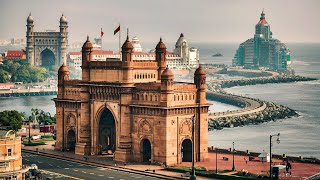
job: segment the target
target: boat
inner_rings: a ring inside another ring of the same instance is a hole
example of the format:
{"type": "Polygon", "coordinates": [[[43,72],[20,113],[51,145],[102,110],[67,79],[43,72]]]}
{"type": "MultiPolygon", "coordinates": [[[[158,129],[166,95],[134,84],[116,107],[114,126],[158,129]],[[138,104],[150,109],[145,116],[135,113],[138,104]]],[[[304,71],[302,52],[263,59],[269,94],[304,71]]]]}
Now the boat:
{"type": "Polygon", "coordinates": [[[217,54],[212,55],[212,57],[219,57],[224,56],[220,53],[215,53],[217,54]]]}

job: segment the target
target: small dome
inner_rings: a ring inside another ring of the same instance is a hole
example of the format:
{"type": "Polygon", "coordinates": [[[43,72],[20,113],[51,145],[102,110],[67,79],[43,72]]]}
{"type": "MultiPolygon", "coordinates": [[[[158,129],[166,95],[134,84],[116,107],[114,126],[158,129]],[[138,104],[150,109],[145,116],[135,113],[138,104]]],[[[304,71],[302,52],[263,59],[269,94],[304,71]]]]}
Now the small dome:
{"type": "Polygon", "coordinates": [[[68,68],[65,64],[64,62],[60,67],[58,71],[58,73],[69,73],[69,69],[68,68]]]}
{"type": "Polygon", "coordinates": [[[133,45],[132,44],[129,40],[129,39],[128,35],[127,38],[123,45],[122,44],[122,49],[133,49],[133,45]]]}
{"type": "Polygon", "coordinates": [[[142,48],[138,38],[136,37],[137,36],[133,37],[132,41],[133,49],[134,52],[142,52],[142,48]]]}
{"type": "Polygon", "coordinates": [[[156,49],[166,49],[166,47],[162,40],[162,38],[160,38],[160,40],[156,47],[156,49]]]}
{"type": "Polygon", "coordinates": [[[63,13],[60,19],[60,23],[67,23],[68,22],[66,16],[64,16],[63,13]]]}
{"type": "Polygon", "coordinates": [[[29,23],[33,23],[34,21],[32,15],[31,17],[31,13],[30,13],[27,19],[28,24],[29,23]]]}
{"type": "Polygon", "coordinates": [[[200,64],[199,66],[196,70],[195,72],[195,76],[198,75],[206,75],[206,73],[200,64]]]}
{"type": "Polygon", "coordinates": [[[161,75],[161,79],[163,77],[173,77],[174,76],[173,72],[169,69],[168,70],[168,66],[162,73],[161,75]]]}
{"type": "Polygon", "coordinates": [[[93,48],[93,46],[89,39],[89,36],[87,36],[87,40],[86,41],[83,45],[82,48],[85,49],[83,48],[88,49],[93,48]]]}

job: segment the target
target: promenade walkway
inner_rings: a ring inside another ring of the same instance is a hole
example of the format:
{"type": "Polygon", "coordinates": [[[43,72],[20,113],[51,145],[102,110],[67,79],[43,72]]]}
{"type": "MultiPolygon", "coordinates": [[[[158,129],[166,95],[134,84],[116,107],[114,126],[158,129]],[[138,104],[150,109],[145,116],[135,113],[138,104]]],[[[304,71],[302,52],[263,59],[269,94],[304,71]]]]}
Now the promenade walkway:
{"type": "MultiPolygon", "coordinates": [[[[150,165],[134,163],[126,163],[126,165],[122,162],[117,162],[113,161],[113,157],[104,155],[102,156],[89,156],[87,162],[90,163],[97,163],[102,164],[108,166],[112,166],[115,168],[123,169],[134,172],[148,173],[158,175],[167,176],[168,178],[175,179],[189,179],[189,177],[186,177],[186,174],[182,173],[167,171],[164,167],[157,165],[150,165]]],[[[43,152],[47,154],[53,155],[57,157],[64,157],[71,158],[76,160],[83,161],[84,157],[79,155],[75,155],[73,152],[66,152],[54,151],[54,146],[53,148],[54,141],[48,141],[46,145],[38,146],[23,146],[22,149],[35,151],[38,150],[39,152],[43,152]]],[[[200,180],[207,180],[211,179],[212,180],[212,178],[200,177],[198,175],[197,179],[200,180]]]]}
{"type": "MultiPolygon", "coordinates": [[[[243,169],[255,174],[266,174],[269,169],[269,162],[260,162],[257,157],[252,161],[248,161],[249,157],[245,156],[235,155],[235,167],[237,171],[241,171],[243,169]]],[[[320,164],[312,164],[306,163],[294,162],[288,161],[292,164],[291,174],[291,178],[288,173],[287,177],[283,177],[285,176],[283,169],[281,172],[281,179],[300,179],[300,178],[304,179],[312,175],[316,174],[320,172],[320,164]]],[[[218,170],[222,171],[223,170],[232,170],[232,154],[218,153],[218,170]],[[223,160],[223,156],[229,159],[227,160],[223,160]]],[[[198,166],[205,167],[209,170],[216,170],[216,152],[209,152],[209,160],[205,162],[196,162],[195,165],[198,166]]],[[[273,162],[278,165],[279,164],[283,164],[282,160],[277,159],[273,159],[273,162]]],[[[191,163],[184,162],[178,166],[191,166],[191,163]]]]}

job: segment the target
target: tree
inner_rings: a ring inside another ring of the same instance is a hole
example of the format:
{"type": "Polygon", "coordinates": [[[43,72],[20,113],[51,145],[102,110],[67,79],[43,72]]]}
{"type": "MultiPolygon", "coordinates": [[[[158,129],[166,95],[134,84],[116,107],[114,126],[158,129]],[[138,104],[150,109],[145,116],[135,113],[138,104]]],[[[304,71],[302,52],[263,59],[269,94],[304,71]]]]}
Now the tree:
{"type": "Polygon", "coordinates": [[[19,112],[15,110],[11,110],[13,111],[6,111],[0,112],[0,126],[10,126],[11,128],[12,129],[16,131],[21,128],[23,120],[24,120],[24,114],[19,112]]]}
{"type": "Polygon", "coordinates": [[[10,78],[10,76],[9,72],[6,71],[2,69],[0,69],[0,83],[5,83],[9,82],[10,78]]]}

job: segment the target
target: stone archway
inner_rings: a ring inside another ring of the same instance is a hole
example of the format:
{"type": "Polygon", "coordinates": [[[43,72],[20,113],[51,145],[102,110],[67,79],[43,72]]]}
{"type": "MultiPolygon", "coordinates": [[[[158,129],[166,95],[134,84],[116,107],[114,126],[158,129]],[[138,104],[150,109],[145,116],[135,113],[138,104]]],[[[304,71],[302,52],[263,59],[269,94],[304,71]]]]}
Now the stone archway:
{"type": "Polygon", "coordinates": [[[182,162],[192,162],[192,143],[190,139],[186,139],[182,142],[181,149],[182,162]]]}
{"type": "Polygon", "coordinates": [[[41,66],[51,69],[54,69],[55,65],[55,57],[54,53],[49,49],[47,48],[40,53],[41,62],[41,66]]]}
{"type": "Polygon", "coordinates": [[[104,109],[100,116],[99,123],[98,139],[99,153],[106,153],[111,154],[109,153],[114,153],[116,148],[116,128],[115,119],[112,113],[109,109],[104,109]]]}
{"type": "Polygon", "coordinates": [[[142,151],[141,152],[142,158],[142,162],[150,162],[151,160],[151,144],[149,140],[147,139],[143,139],[141,143],[142,147],[141,146],[142,151]]]}
{"type": "Polygon", "coordinates": [[[72,129],[70,129],[67,134],[67,142],[66,147],[68,148],[65,148],[69,151],[73,151],[75,150],[76,138],[75,131],[72,129]]]}

